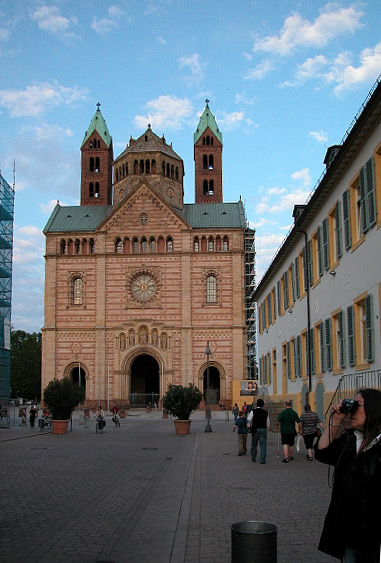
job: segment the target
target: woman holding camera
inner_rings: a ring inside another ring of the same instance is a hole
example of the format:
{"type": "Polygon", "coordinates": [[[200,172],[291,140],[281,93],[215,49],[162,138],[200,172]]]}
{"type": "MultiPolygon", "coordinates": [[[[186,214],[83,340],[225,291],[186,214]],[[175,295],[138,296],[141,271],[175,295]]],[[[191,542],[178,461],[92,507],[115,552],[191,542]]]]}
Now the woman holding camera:
{"type": "Polygon", "coordinates": [[[380,563],[381,523],[381,391],[373,389],[363,389],[358,392],[354,401],[345,400],[333,405],[331,417],[328,426],[315,446],[315,458],[324,463],[335,466],[334,481],[331,499],[319,544],[319,550],[348,563],[380,563]],[[341,423],[349,413],[351,429],[340,432],[341,423]]]}

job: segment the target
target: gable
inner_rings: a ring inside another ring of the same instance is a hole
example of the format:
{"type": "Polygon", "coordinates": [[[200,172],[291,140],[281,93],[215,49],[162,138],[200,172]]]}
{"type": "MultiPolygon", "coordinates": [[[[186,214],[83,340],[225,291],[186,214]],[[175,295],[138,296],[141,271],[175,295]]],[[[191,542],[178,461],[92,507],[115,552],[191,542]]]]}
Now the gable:
{"type": "Polygon", "coordinates": [[[124,234],[140,233],[159,234],[170,231],[179,231],[185,228],[189,230],[190,226],[173,208],[168,205],[152,187],[147,182],[141,181],[131,194],[121,202],[105,220],[98,226],[97,230],[101,230],[107,233],[124,234]]]}

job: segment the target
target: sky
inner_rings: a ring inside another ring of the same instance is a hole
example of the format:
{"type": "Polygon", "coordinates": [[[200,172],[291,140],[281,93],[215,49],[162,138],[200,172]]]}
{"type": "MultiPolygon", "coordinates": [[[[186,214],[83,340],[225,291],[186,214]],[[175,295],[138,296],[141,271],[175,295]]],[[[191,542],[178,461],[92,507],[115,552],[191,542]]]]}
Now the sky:
{"type": "Polygon", "coordinates": [[[223,195],[226,202],[244,201],[249,225],[256,230],[257,274],[258,283],[292,225],[293,205],[306,203],[323,172],[326,148],[340,142],[381,71],[381,5],[379,0],[326,2],[318,0],[117,0],[54,0],[0,0],[0,171],[9,184],[13,185],[15,161],[15,206],[12,316],[13,329],[31,332],[42,330],[43,320],[44,262],[45,239],[42,231],[58,199],[61,205],[78,205],[80,193],[80,146],[99,102],[113,141],[115,158],[125,149],[130,137],[138,138],[151,122],[153,131],[167,140],[184,161],[185,203],[194,203],[193,135],[207,99],[223,135],[223,195]]]}

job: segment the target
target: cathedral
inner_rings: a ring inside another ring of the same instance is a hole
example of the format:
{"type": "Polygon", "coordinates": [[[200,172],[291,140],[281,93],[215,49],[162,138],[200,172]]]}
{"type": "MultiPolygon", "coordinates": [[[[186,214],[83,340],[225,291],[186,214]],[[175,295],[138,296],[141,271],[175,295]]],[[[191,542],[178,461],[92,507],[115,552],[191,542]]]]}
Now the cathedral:
{"type": "Polygon", "coordinates": [[[244,380],[256,378],[254,289],[255,269],[254,231],[248,227],[243,202],[224,203],[222,186],[222,159],[223,137],[207,101],[194,135],[195,203],[184,203],[184,163],[169,142],[155,134],[150,125],[138,139],[131,139],[124,151],[114,160],[112,138],[98,104],[81,146],[81,189],[79,206],[61,206],[58,202],[44,229],[46,240],[45,267],[45,314],[42,332],[42,390],[54,378],[69,377],[84,388],[87,406],[119,404],[140,407],[150,403],[159,405],[169,383],[186,385],[192,383],[205,393],[209,374],[209,400],[212,407],[231,408],[235,387],[244,380]]]}

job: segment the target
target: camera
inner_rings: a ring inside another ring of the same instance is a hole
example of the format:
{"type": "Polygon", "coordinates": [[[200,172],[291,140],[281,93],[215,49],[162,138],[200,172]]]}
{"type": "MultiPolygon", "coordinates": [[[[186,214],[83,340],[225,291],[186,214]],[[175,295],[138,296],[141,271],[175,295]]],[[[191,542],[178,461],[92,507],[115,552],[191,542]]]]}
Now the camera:
{"type": "Polygon", "coordinates": [[[353,399],[344,399],[340,407],[340,412],[346,414],[353,414],[356,410],[358,407],[358,402],[353,399]]]}

